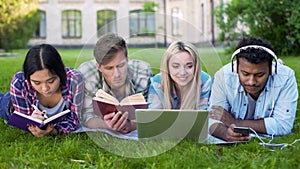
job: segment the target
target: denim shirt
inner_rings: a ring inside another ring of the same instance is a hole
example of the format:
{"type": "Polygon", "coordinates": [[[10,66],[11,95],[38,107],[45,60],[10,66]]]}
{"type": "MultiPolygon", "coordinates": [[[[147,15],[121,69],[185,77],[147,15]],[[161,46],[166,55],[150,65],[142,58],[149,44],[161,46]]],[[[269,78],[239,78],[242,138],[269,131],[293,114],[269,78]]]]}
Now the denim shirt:
{"type": "MultiPolygon", "coordinates": [[[[298,96],[298,90],[294,71],[285,65],[279,64],[277,66],[277,73],[269,76],[268,80],[265,87],[257,99],[254,116],[254,120],[264,119],[267,134],[272,135],[284,135],[290,133],[293,127],[296,112],[298,96]]],[[[215,74],[209,106],[217,105],[223,107],[227,111],[236,119],[241,120],[245,120],[248,104],[247,94],[240,82],[237,73],[232,72],[231,64],[227,64],[215,74]]],[[[216,122],[223,123],[216,120],[210,119],[210,124],[216,122]]]]}
{"type": "MultiPolygon", "coordinates": [[[[149,89],[148,101],[149,105],[149,109],[163,109],[163,105],[164,101],[161,83],[161,74],[159,73],[150,79],[151,81],[151,83],[149,89]]],[[[199,105],[198,109],[205,110],[208,108],[208,100],[210,95],[211,89],[211,84],[212,84],[210,75],[203,71],[201,71],[201,88],[199,101],[199,105]]],[[[172,98],[174,102],[172,109],[176,109],[178,102],[178,98],[175,91],[174,92],[172,95],[172,98]]]]}

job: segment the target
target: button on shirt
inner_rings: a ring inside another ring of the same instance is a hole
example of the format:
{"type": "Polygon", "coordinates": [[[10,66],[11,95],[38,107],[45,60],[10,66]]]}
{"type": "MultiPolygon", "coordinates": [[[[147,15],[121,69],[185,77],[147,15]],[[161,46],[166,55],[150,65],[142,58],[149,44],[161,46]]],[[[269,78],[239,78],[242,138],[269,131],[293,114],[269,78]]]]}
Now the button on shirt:
{"type": "MultiPolygon", "coordinates": [[[[85,62],[78,67],[78,70],[81,71],[84,76],[85,86],[85,94],[83,110],[80,116],[80,120],[84,125],[90,119],[96,117],[100,117],[93,113],[92,99],[95,95],[98,90],[101,89],[110,94],[113,95],[113,94],[109,86],[105,81],[104,77],[100,75],[100,73],[97,68],[96,64],[96,60],[91,60],[86,62],[85,62]]],[[[126,96],[128,96],[137,93],[142,93],[146,99],[148,94],[148,89],[150,81],[150,77],[153,77],[151,66],[146,62],[138,60],[128,60],[128,77],[126,81],[126,96]]]]}
{"type": "MultiPolygon", "coordinates": [[[[298,96],[298,91],[294,71],[285,65],[279,64],[277,66],[277,74],[270,76],[269,77],[265,87],[256,102],[255,110],[253,119],[264,119],[267,134],[272,135],[284,135],[290,133],[293,127],[296,112],[298,96]]],[[[222,107],[232,115],[235,119],[242,120],[246,118],[248,103],[248,98],[246,92],[241,84],[237,73],[232,72],[231,64],[227,64],[216,73],[215,76],[210,99],[210,106],[216,105],[222,107]]],[[[221,122],[216,120],[210,119],[210,124],[217,122],[221,122]]]]}

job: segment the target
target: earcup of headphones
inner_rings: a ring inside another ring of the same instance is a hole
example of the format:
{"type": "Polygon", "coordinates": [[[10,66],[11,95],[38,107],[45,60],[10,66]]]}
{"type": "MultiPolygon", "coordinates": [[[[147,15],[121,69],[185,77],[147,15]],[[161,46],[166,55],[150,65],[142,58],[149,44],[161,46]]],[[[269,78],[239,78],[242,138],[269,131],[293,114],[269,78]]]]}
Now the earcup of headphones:
{"type": "Polygon", "coordinates": [[[276,74],[276,63],[272,62],[272,66],[271,73],[270,73],[272,76],[276,74]]]}
{"type": "Polygon", "coordinates": [[[236,62],[232,62],[232,72],[237,73],[237,66],[236,62]]]}

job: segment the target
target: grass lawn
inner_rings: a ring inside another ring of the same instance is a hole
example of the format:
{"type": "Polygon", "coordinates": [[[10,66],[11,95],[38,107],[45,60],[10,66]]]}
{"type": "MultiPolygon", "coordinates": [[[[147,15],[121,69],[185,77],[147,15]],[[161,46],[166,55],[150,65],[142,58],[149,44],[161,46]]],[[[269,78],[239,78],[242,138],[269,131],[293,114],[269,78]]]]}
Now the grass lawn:
{"type": "MultiPolygon", "coordinates": [[[[139,150],[148,145],[130,140],[122,140],[103,134],[103,142],[107,142],[107,147],[103,148],[92,139],[90,134],[84,133],[61,135],[55,137],[47,136],[41,138],[37,138],[20,130],[5,124],[0,119],[0,136],[1,140],[0,159],[0,168],[269,168],[299,168],[300,150],[300,142],[296,143],[292,146],[282,149],[275,149],[265,148],[259,145],[259,140],[254,138],[250,142],[246,143],[229,145],[209,145],[196,143],[186,140],[181,142],[169,150],[156,156],[144,158],[131,158],[107,151],[119,148],[123,148],[136,153],[136,157],[144,156],[148,153],[150,154],[158,149],[149,149],[143,152],[139,150]]],[[[20,55],[12,57],[0,57],[0,92],[5,92],[9,91],[9,83],[14,73],[22,68],[22,64],[27,50],[15,50],[20,55]]],[[[201,49],[200,52],[204,69],[211,75],[225,63],[229,63],[228,56],[223,56],[220,48],[216,51],[211,49],[201,49]]],[[[141,59],[149,62],[153,68],[154,73],[158,73],[160,64],[161,57],[165,49],[131,49],[129,52],[130,58],[141,59]]],[[[82,62],[91,58],[93,53],[91,49],[79,50],[59,50],[67,67],[77,67],[82,62]]],[[[291,135],[276,138],[272,141],[275,143],[290,143],[300,137],[300,127],[299,114],[297,114],[293,131],[291,135]]],[[[300,77],[300,64],[299,57],[291,56],[281,57],[285,63],[295,70],[298,86],[300,77]]],[[[168,146],[169,142],[163,142],[152,145],[156,148],[162,146],[168,146]]]]}

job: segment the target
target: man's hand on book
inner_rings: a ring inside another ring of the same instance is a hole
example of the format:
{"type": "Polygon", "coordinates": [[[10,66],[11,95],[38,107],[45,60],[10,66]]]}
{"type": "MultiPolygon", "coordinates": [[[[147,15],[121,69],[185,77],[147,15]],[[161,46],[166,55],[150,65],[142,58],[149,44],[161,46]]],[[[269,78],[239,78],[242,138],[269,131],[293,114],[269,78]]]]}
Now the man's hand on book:
{"type": "Polygon", "coordinates": [[[125,126],[119,131],[120,133],[125,134],[130,132],[131,130],[132,132],[132,127],[131,120],[127,119],[126,122],[125,126]]]}
{"type": "Polygon", "coordinates": [[[44,135],[51,134],[53,135],[53,133],[57,134],[58,133],[57,131],[51,123],[50,126],[49,124],[45,130],[43,130],[36,126],[32,125],[28,125],[28,128],[29,130],[34,136],[39,137],[43,137],[44,135]]]}
{"type": "Polygon", "coordinates": [[[104,120],[106,124],[107,124],[109,128],[115,131],[117,131],[123,134],[127,133],[131,131],[131,123],[129,119],[128,118],[128,112],[121,113],[123,112],[120,111],[116,113],[111,113],[104,116],[104,120]]]}

